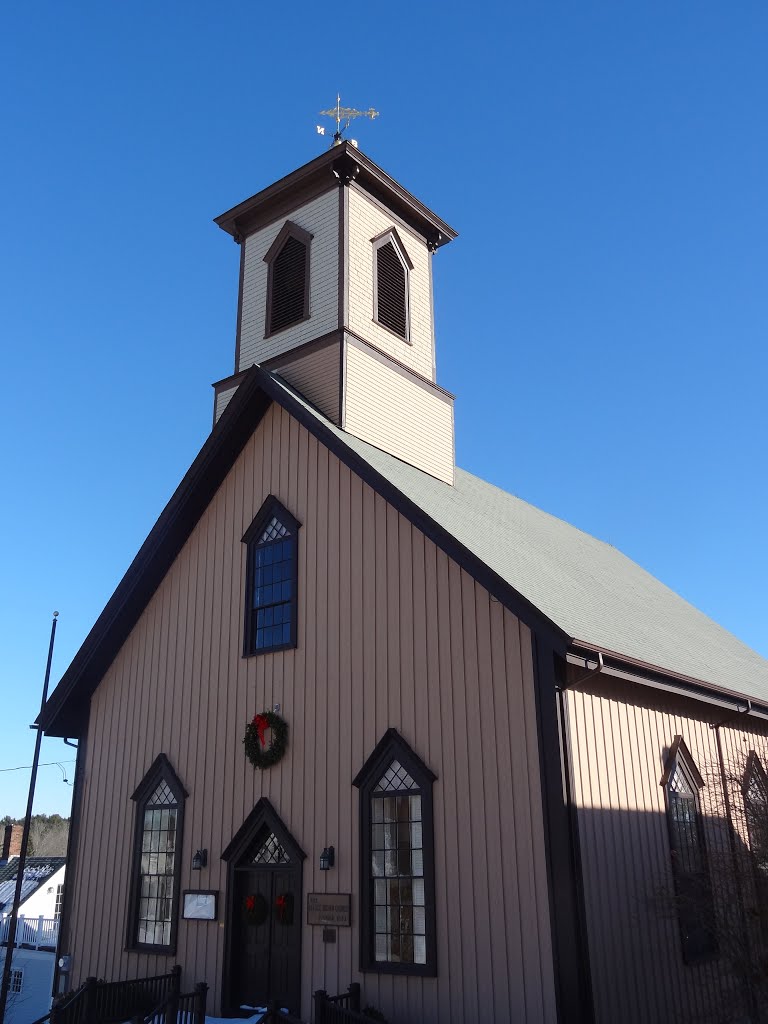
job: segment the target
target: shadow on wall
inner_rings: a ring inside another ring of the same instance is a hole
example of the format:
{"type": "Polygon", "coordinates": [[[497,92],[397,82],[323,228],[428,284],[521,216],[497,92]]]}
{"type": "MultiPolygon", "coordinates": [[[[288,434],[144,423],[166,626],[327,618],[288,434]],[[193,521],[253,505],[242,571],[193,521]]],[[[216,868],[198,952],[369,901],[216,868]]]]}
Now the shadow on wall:
{"type": "MultiPolygon", "coordinates": [[[[768,861],[750,852],[748,822],[725,817],[698,814],[694,801],[686,795],[666,814],[580,809],[579,829],[593,837],[583,858],[584,891],[595,1013],[597,1024],[666,1024],[670,1021],[703,1024],[768,1024],[768,861]]],[[[768,820],[764,814],[761,828],[768,834],[768,820]]],[[[759,848],[752,830],[752,849],[759,848]]]]}

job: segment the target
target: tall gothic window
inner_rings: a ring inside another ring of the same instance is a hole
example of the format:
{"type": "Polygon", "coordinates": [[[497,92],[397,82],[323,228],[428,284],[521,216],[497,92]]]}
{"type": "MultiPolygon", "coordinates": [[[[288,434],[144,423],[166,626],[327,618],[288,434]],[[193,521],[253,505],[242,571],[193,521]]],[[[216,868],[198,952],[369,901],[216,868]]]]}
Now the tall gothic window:
{"type": "Polygon", "coordinates": [[[287,220],[264,257],[264,261],[268,264],[266,323],[265,338],[294,324],[309,318],[310,250],[312,235],[292,222],[287,220]]]}
{"type": "Polygon", "coordinates": [[[676,896],[676,902],[683,954],[686,963],[694,963],[709,957],[717,952],[713,898],[700,805],[699,791],[705,784],[682,738],[677,736],[672,745],[662,781],[666,792],[668,829],[676,896]]]}
{"type": "Polygon", "coordinates": [[[181,867],[180,859],[183,830],[184,802],[187,794],[166,756],[160,753],[132,797],[137,804],[127,943],[129,948],[171,954],[175,953],[181,867]]]}
{"type": "Polygon", "coordinates": [[[747,827],[755,879],[755,888],[759,912],[764,923],[768,926],[768,777],[756,753],[752,751],[749,756],[742,789],[743,793],[747,827]]]}
{"type": "Polygon", "coordinates": [[[275,497],[269,496],[243,538],[247,551],[244,638],[244,657],[294,647],[297,641],[297,600],[298,522],[275,497]]]}
{"type": "Polygon", "coordinates": [[[407,342],[410,336],[409,275],[413,267],[406,250],[396,230],[392,228],[372,240],[374,257],[374,320],[407,342]]]}
{"type": "Polygon", "coordinates": [[[434,976],[436,972],[436,940],[432,787],[435,777],[396,731],[389,729],[353,783],[360,788],[361,883],[361,970],[434,976]]]}

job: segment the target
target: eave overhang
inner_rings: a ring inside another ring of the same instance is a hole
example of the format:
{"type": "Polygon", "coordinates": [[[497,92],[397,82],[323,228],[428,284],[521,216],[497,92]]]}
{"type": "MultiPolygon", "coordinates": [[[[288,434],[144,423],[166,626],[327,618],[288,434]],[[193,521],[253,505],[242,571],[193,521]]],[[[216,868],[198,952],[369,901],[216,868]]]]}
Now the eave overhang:
{"type": "Polygon", "coordinates": [[[354,180],[355,184],[392,210],[397,216],[436,247],[443,245],[457,237],[457,232],[404,188],[362,152],[347,142],[343,142],[216,218],[214,222],[239,242],[253,232],[285,215],[299,203],[308,201],[339,185],[343,181],[354,180]]]}
{"type": "MultiPolygon", "coordinates": [[[[768,720],[768,706],[741,692],[726,688],[629,657],[620,653],[599,648],[584,641],[573,639],[569,645],[566,657],[568,663],[586,670],[591,681],[598,676],[606,676],[713,705],[736,715],[748,714],[759,719],[768,720]]],[[[580,681],[576,680],[566,688],[579,689],[580,681]]]]}
{"type": "Polygon", "coordinates": [[[86,727],[90,698],[229,471],[273,401],[281,405],[314,436],[475,579],[541,637],[545,637],[553,649],[564,656],[569,638],[561,629],[367,462],[268,373],[256,364],[245,375],[240,386],[111,597],[46,704],[38,720],[47,736],[80,737],[86,727]]]}

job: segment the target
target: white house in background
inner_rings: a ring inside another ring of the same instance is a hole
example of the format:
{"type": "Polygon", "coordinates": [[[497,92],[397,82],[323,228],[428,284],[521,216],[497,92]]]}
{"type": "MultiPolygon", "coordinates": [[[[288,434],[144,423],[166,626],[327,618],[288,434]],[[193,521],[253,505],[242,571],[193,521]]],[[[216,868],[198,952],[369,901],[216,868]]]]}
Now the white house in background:
{"type": "MultiPolygon", "coordinates": [[[[50,1005],[65,874],[65,857],[29,857],[23,872],[22,894],[12,964],[10,996],[4,1024],[29,1024],[46,1013],[50,1005]]],[[[0,871],[0,958],[8,955],[7,937],[18,872],[18,858],[12,858],[0,871]]]]}

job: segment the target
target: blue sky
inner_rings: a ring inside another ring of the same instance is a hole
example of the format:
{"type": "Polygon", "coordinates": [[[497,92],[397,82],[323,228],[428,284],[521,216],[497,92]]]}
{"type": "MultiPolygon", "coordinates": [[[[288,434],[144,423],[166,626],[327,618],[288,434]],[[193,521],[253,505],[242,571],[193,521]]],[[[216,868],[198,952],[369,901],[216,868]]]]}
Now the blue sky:
{"type": "MultiPolygon", "coordinates": [[[[138,3],[32,3],[6,6],[0,28],[0,89],[4,95],[0,265],[0,334],[4,359],[1,643],[4,738],[0,769],[30,764],[52,610],[61,611],[52,681],[61,675],[211,428],[212,382],[232,372],[239,251],[211,219],[322,151],[317,112],[333,103],[338,88],[347,104],[380,109],[381,119],[354,129],[363,150],[461,232],[435,259],[439,383],[455,392],[458,463],[615,545],[762,653],[768,655],[766,510],[768,182],[768,8],[764,3],[682,2],[391,3],[387,9],[296,3],[289,8],[242,1],[138,3]]],[[[71,791],[56,766],[41,768],[36,811],[67,813],[71,791]]],[[[28,771],[0,773],[0,815],[24,812],[28,771]]],[[[70,762],[72,750],[45,738],[41,760],[70,762]]]]}

